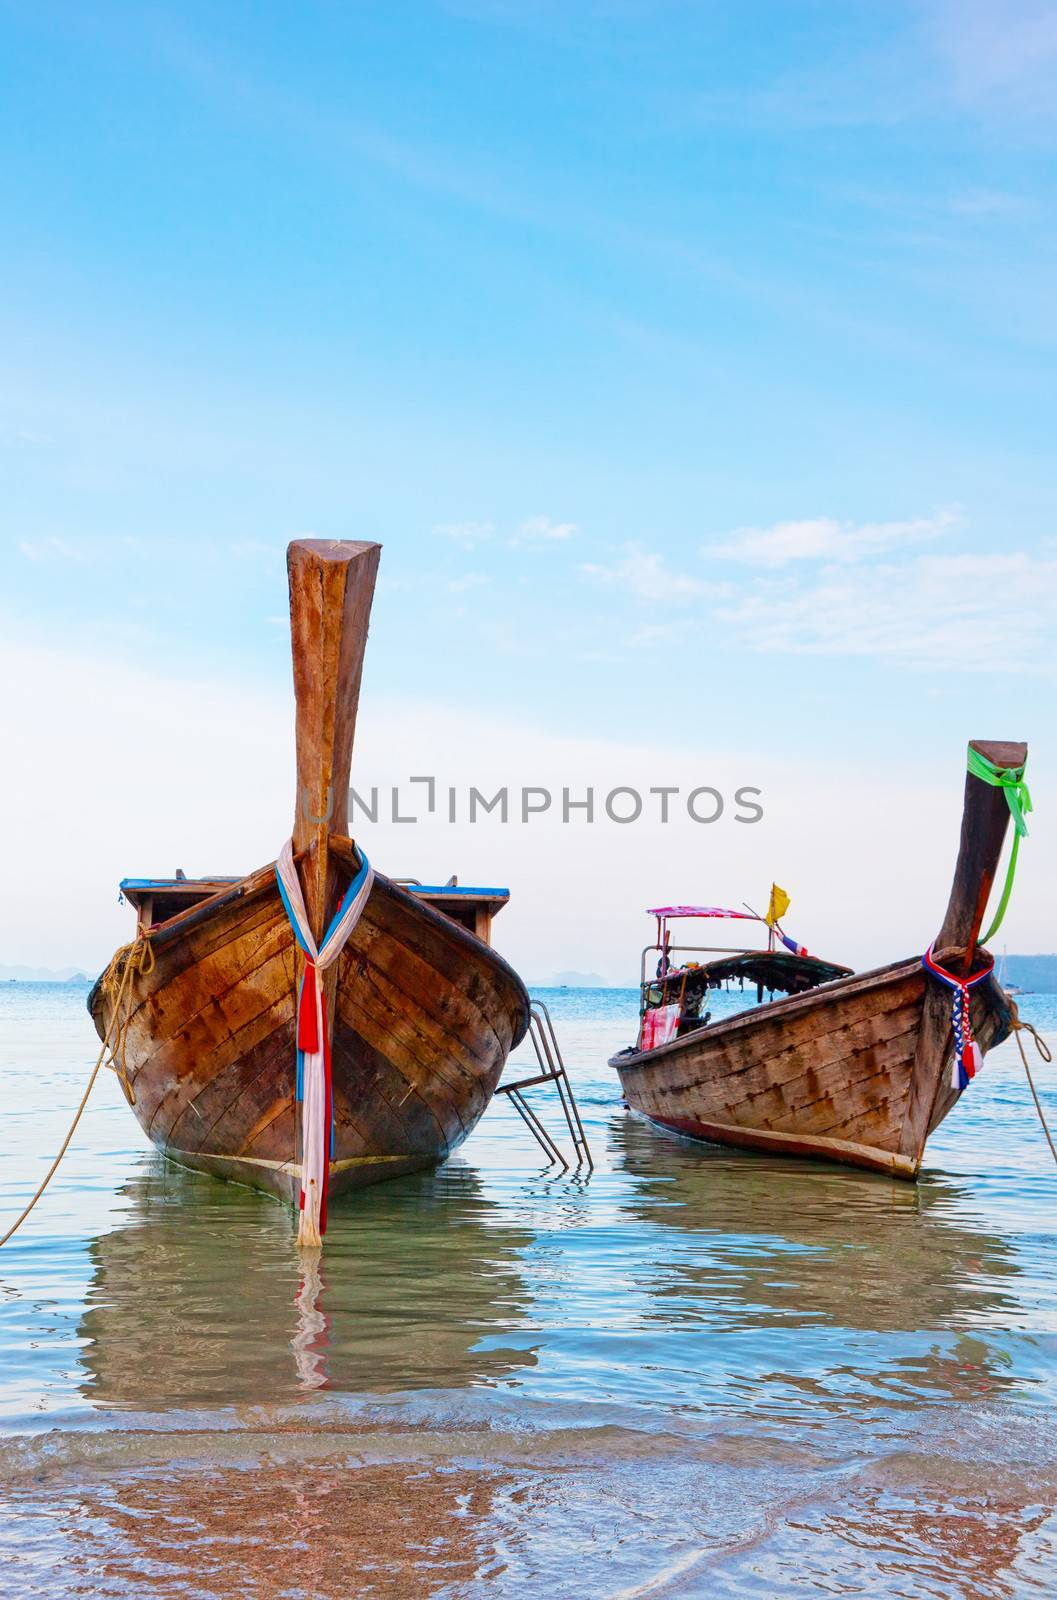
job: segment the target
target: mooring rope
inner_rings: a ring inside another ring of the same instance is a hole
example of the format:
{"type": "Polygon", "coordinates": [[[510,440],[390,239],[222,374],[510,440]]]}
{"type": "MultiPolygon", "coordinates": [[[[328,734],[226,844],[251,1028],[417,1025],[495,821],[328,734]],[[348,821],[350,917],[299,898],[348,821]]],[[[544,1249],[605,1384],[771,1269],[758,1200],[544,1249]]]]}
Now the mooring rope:
{"type": "Polygon", "coordinates": [[[1022,1032],[1029,1032],[1034,1039],[1037,1051],[1043,1061],[1050,1063],[1053,1059],[1051,1050],[1046,1042],[1031,1023],[1023,1021],[1018,1016],[1014,1016],[1012,1024],[1037,1114],[1052,1155],[1057,1163],[1057,1149],[1046,1120],[1021,1037],[1022,1032]]]}
{"type": "Polygon", "coordinates": [[[128,1079],[125,1058],[125,1041],[130,1013],[128,1006],[122,1017],[122,1005],[127,999],[132,972],[147,975],[154,967],[154,954],[147,935],[139,935],[132,943],[123,947],[116,952],[101,980],[103,992],[113,997],[113,1008],[103,1041],[79,1105],[60,1148],[40,1185],[16,1220],[0,1238],[0,1249],[6,1244],[27,1218],[47,1188],[69,1146],[84,1111],[100,1070],[105,1065],[113,1069],[120,1078],[125,1095],[130,1105],[135,1103],[134,1091],[128,1079]]]}
{"type": "Polygon", "coordinates": [[[127,1029],[131,1014],[130,1007],[121,1016],[121,1002],[124,997],[129,973],[133,970],[143,976],[149,975],[155,967],[155,955],[147,934],[140,934],[132,943],[121,948],[112,959],[100,981],[103,992],[111,998],[113,1009],[104,1044],[104,1051],[116,1018],[118,1024],[109,1059],[102,1063],[115,1071],[120,1080],[128,1105],[135,1106],[135,1092],[128,1076],[126,1056],[127,1029]],[[118,969],[122,957],[126,958],[118,976],[118,969]]]}

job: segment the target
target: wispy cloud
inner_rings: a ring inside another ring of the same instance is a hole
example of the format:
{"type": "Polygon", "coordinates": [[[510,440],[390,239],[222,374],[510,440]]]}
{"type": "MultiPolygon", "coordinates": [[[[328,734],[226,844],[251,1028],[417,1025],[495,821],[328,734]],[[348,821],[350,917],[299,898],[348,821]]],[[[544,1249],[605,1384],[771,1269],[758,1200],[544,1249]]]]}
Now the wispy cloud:
{"type": "Polygon", "coordinates": [[[462,593],[486,585],[491,581],[488,576],[475,572],[470,572],[450,580],[445,584],[448,591],[454,593],[462,593]]]}
{"type": "Polygon", "coordinates": [[[1024,196],[991,189],[972,189],[951,196],[947,203],[947,208],[953,215],[973,220],[1004,219],[1024,216],[1032,209],[1024,196]]]}
{"type": "Polygon", "coordinates": [[[859,568],[830,565],[811,577],[758,580],[739,603],[721,606],[715,615],[756,651],[820,656],[872,657],[924,668],[950,668],[960,671],[1054,671],[1056,638],[1052,619],[1057,612],[1057,561],[1016,552],[1009,554],[918,555],[913,561],[859,568]]]}
{"type": "Polygon", "coordinates": [[[25,428],[0,422],[0,446],[18,449],[25,449],[50,445],[54,442],[52,437],[25,428]]]}
{"type": "Polygon", "coordinates": [[[696,102],[696,114],[703,119],[795,130],[825,127],[890,126],[960,113],[994,114],[1006,119],[1053,121],[1057,114],[1053,85],[1057,56],[1057,11],[1052,0],[918,0],[909,8],[891,8],[874,28],[834,30],[830,51],[802,64],[784,64],[757,85],[736,93],[723,90],[702,94],[696,102]]]}
{"type": "Polygon", "coordinates": [[[491,540],[495,533],[495,525],[490,521],[479,521],[469,520],[467,521],[435,524],[432,530],[435,535],[448,539],[465,550],[473,548],[491,540]]]}
{"type": "Polygon", "coordinates": [[[631,633],[628,641],[633,647],[649,647],[673,641],[685,637],[691,625],[691,619],[684,617],[674,620],[645,623],[634,629],[631,633]]]}
{"type": "MultiPolygon", "coordinates": [[[[545,515],[532,515],[521,520],[512,533],[506,533],[506,541],[510,548],[535,545],[543,546],[567,541],[579,532],[577,524],[571,521],[564,521],[545,515]]],[[[469,520],[436,524],[433,528],[434,534],[451,541],[461,548],[469,550],[490,542],[502,535],[504,530],[491,520],[469,520]]]]}
{"type": "Polygon", "coordinates": [[[643,601],[683,603],[716,592],[715,586],[692,574],[670,569],[660,552],[648,549],[639,544],[632,543],[625,546],[622,558],[612,566],[587,563],[581,565],[580,571],[597,582],[622,589],[643,601]]]}
{"type": "Polygon", "coordinates": [[[512,546],[536,543],[544,544],[565,541],[573,537],[579,530],[576,523],[569,521],[559,521],[546,516],[539,515],[526,518],[522,521],[510,542],[512,546]]]}
{"type": "Polygon", "coordinates": [[[826,517],[777,523],[767,527],[748,527],[735,530],[723,540],[703,547],[702,555],[758,566],[775,568],[799,561],[823,561],[853,563],[903,547],[912,546],[938,538],[955,526],[959,519],[956,510],[946,508],[929,517],[901,521],[857,524],[826,517]]]}
{"type": "MultiPolygon", "coordinates": [[[[272,559],[284,557],[288,541],[283,538],[277,538],[273,541],[269,541],[252,538],[242,538],[230,542],[227,547],[231,554],[237,559],[257,560],[261,558],[272,559]]],[[[292,534],[293,539],[316,539],[319,535],[310,532],[292,534]]]]}
{"type": "Polygon", "coordinates": [[[36,563],[51,561],[63,561],[85,563],[91,558],[83,543],[79,545],[52,535],[39,538],[18,540],[18,551],[27,559],[36,563]]]}
{"type": "Polygon", "coordinates": [[[927,29],[956,99],[975,104],[998,101],[1015,101],[1020,111],[1043,111],[1049,116],[1057,115],[1057,103],[1053,92],[1054,72],[1057,67],[1057,12],[1051,0],[935,0],[926,9],[927,29]]]}
{"type": "Polygon", "coordinates": [[[11,540],[12,547],[17,549],[23,558],[37,564],[52,562],[66,562],[84,565],[89,564],[127,561],[131,556],[142,557],[159,541],[147,541],[135,534],[85,534],[69,538],[53,535],[30,536],[11,540]]]}

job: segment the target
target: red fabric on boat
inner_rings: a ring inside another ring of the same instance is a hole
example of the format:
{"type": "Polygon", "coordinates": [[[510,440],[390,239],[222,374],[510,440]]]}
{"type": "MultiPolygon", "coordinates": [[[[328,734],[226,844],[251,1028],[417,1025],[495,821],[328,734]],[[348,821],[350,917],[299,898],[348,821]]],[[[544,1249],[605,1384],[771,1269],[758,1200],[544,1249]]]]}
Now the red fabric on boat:
{"type": "Polygon", "coordinates": [[[676,1036],[681,1008],[679,1001],[664,1006],[650,1009],[643,1014],[640,1036],[639,1050],[650,1050],[668,1042],[676,1036]]]}

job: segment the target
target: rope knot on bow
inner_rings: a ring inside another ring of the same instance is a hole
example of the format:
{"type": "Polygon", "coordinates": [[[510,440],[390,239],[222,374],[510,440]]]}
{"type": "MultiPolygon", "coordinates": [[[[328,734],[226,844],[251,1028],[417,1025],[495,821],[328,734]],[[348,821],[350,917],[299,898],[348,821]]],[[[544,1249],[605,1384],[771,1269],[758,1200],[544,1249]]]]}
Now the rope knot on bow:
{"type": "Polygon", "coordinates": [[[951,1078],[951,1087],[961,1094],[982,1066],[982,1053],[973,1033],[971,1018],[970,991],[990,976],[994,967],[994,959],[988,956],[988,964],[975,974],[963,977],[949,971],[940,965],[934,954],[933,944],[921,958],[924,969],[953,991],[951,1019],[955,1050],[951,1078]]]}

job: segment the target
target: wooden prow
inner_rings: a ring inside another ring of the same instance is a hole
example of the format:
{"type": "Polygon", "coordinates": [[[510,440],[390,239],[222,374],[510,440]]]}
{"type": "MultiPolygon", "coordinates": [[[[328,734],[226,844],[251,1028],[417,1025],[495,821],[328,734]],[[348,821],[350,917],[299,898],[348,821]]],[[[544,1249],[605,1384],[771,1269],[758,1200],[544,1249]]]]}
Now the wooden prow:
{"type": "Polygon", "coordinates": [[[293,670],[296,705],[296,751],[297,785],[293,838],[295,852],[310,852],[300,871],[307,911],[316,942],[321,939],[336,893],[335,875],[329,860],[328,839],[331,834],[347,835],[351,763],[363,659],[380,550],[377,543],[301,540],[290,543],[287,556],[289,582],[293,670]]]}
{"type": "MultiPolygon", "coordinates": [[[[973,966],[976,947],[994,883],[1011,814],[1005,791],[966,773],[960,845],[949,901],[935,946],[950,971],[968,975],[973,966]]],[[[931,980],[926,987],[911,1089],[901,1140],[901,1151],[920,1164],[946,1061],[946,1045],[951,1026],[951,992],[931,980]]],[[[1028,759],[1026,743],[972,740],[971,747],[1001,769],[1022,768],[1028,759]]]]}
{"type": "MultiPolygon", "coordinates": [[[[936,950],[956,947],[966,953],[953,969],[968,973],[986,912],[1011,814],[1005,792],[975,777],[970,772],[966,773],[960,846],[948,907],[936,943],[936,950]]],[[[970,746],[997,767],[1005,769],[1022,768],[1027,761],[1027,744],[1019,742],[997,742],[973,740],[970,746]]]]}

